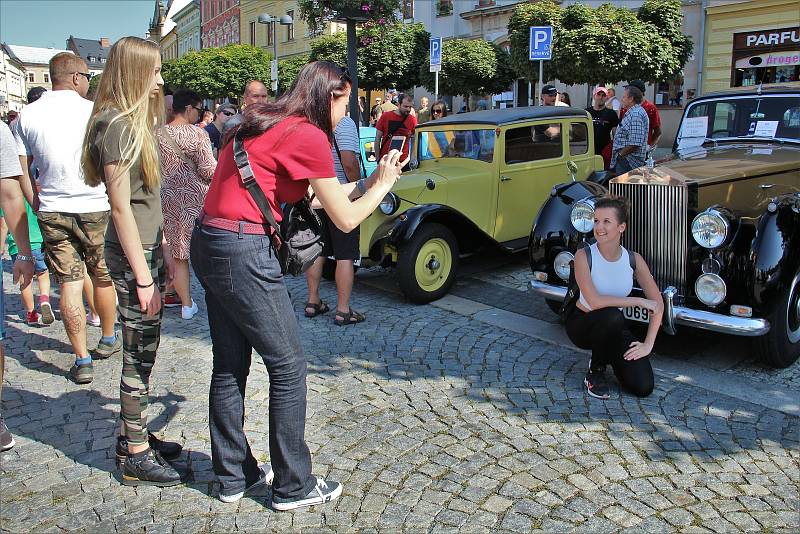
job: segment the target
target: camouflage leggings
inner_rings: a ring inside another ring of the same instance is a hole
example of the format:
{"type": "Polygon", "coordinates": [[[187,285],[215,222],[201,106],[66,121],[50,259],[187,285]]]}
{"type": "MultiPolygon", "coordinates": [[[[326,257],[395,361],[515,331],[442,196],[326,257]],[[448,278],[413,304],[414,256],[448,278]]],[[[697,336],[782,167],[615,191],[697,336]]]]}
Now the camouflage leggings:
{"type": "MultiPolygon", "coordinates": [[[[123,430],[131,445],[142,445],[148,443],[147,418],[147,411],[149,400],[149,380],[159,344],[163,308],[156,317],[145,316],[141,310],[136,290],[136,283],[132,270],[121,246],[116,243],[106,242],[105,247],[106,262],[117,293],[119,314],[122,327],[123,345],[123,363],[120,387],[121,416],[123,424],[123,430]]],[[[162,247],[144,251],[145,259],[150,267],[152,276],[157,282],[163,298],[166,278],[162,247]]]]}

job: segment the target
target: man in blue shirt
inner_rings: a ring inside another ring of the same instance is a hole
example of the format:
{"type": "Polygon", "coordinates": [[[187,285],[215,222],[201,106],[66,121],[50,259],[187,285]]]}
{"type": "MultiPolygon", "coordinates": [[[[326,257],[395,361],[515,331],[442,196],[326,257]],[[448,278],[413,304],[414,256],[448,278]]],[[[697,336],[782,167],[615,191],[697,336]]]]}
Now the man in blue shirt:
{"type": "MultiPolygon", "coordinates": [[[[365,320],[364,315],[350,308],[350,299],[354,278],[354,260],[360,259],[360,232],[358,227],[347,234],[338,229],[323,210],[319,209],[317,213],[322,222],[322,238],[325,246],[322,255],[306,273],[308,289],[308,300],[305,306],[305,316],[311,318],[329,311],[329,306],[320,299],[319,286],[323,268],[328,256],[333,256],[336,261],[335,279],[337,290],[337,303],[334,323],[340,326],[359,323],[365,320]]],[[[360,151],[360,142],[357,128],[354,121],[346,115],[338,124],[334,133],[335,145],[332,150],[337,177],[341,183],[356,182],[361,178],[359,163],[360,151]]]]}
{"type": "Polygon", "coordinates": [[[612,151],[611,167],[617,175],[623,174],[646,164],[648,145],[649,119],[647,113],[642,107],[643,93],[638,87],[630,85],[625,87],[622,99],[622,104],[627,110],[617,129],[613,142],[612,151]]]}

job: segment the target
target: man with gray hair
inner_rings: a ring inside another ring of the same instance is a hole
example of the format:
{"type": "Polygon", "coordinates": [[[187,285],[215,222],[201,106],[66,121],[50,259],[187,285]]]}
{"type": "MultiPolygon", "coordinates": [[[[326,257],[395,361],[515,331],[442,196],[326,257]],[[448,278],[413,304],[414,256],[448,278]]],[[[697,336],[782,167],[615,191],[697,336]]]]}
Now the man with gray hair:
{"type": "Polygon", "coordinates": [[[618,175],[623,174],[638,167],[645,165],[648,147],[649,120],[647,114],[641,105],[643,98],[643,93],[638,87],[630,85],[625,87],[622,99],[622,104],[627,110],[621,122],[617,128],[613,142],[610,168],[618,175]]]}

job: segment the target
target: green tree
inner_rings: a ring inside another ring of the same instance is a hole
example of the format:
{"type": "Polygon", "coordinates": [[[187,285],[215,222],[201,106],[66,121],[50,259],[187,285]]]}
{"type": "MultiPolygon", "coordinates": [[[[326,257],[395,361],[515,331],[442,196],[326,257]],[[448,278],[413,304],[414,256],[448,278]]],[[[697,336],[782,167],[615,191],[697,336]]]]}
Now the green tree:
{"type": "Polygon", "coordinates": [[[271,55],[262,49],[253,46],[232,44],[221,48],[210,48],[199,51],[192,51],[178,59],[167,63],[168,65],[163,74],[165,84],[172,88],[184,87],[195,91],[203,97],[238,99],[245,84],[254,79],[263,81],[269,86],[271,55]]]}
{"type": "MultiPolygon", "coordinates": [[[[498,46],[483,40],[452,39],[443,42],[442,53],[442,66],[439,77],[439,90],[441,94],[469,96],[471,94],[480,94],[495,93],[507,90],[514,77],[508,54],[498,46]]],[[[434,73],[429,72],[427,57],[420,70],[423,85],[430,91],[435,91],[434,73]]]]}
{"type": "Polygon", "coordinates": [[[301,54],[303,55],[294,56],[284,59],[278,61],[278,78],[279,90],[281,94],[288,90],[300,71],[310,60],[308,54],[301,54]]]}
{"type": "Polygon", "coordinates": [[[638,12],[604,3],[596,9],[580,4],[574,4],[562,9],[553,0],[547,0],[533,4],[518,4],[508,26],[511,44],[511,57],[513,65],[519,75],[531,80],[538,80],[538,62],[528,60],[529,26],[553,25],[553,60],[545,62],[545,79],[557,79],[568,84],[610,82],[614,83],[624,80],[641,79],[654,82],[666,79],[680,71],[691,52],[692,46],[690,38],[681,33],[682,14],[680,0],[647,0],[638,12]]]}
{"type": "MultiPolygon", "coordinates": [[[[430,36],[422,24],[398,24],[366,25],[358,30],[357,36],[358,44],[357,72],[359,80],[359,87],[367,91],[392,87],[400,89],[409,89],[420,84],[420,65],[427,62],[428,41],[430,36]]],[[[347,47],[344,31],[332,35],[320,37],[311,42],[311,59],[330,61],[342,66],[346,65],[347,47]]]]}
{"type": "Polygon", "coordinates": [[[89,100],[93,100],[97,90],[99,86],[100,80],[102,76],[102,73],[93,75],[89,83],[89,87],[87,97],[89,100]]]}

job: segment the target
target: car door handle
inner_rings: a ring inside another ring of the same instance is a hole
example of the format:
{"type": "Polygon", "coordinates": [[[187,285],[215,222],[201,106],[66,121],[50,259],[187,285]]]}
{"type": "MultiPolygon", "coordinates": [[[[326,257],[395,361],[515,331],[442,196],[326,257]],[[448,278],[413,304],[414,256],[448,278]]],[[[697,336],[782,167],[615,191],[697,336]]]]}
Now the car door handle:
{"type": "Polygon", "coordinates": [[[501,176],[500,180],[502,181],[500,182],[510,181],[513,179],[507,176],[501,176]]]}

